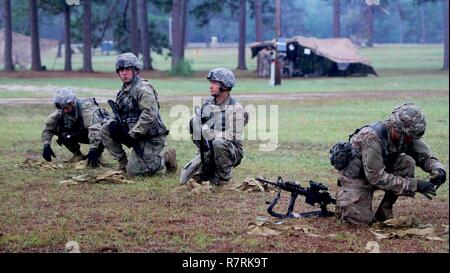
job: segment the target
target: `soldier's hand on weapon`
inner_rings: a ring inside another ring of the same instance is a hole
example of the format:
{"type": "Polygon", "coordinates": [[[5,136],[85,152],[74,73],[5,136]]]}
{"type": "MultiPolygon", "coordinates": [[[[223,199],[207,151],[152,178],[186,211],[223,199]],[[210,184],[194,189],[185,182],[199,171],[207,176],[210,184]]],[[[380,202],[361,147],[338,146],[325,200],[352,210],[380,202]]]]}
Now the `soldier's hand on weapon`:
{"type": "Polygon", "coordinates": [[[430,182],[426,180],[417,179],[417,192],[421,193],[422,194],[426,197],[431,200],[432,198],[432,196],[436,196],[435,188],[433,184],[430,182]]]}
{"type": "Polygon", "coordinates": [[[122,143],[128,147],[132,147],[134,144],[136,140],[131,137],[128,130],[120,123],[114,120],[109,123],[110,134],[115,141],[122,143]]]}
{"type": "Polygon", "coordinates": [[[441,185],[445,183],[446,179],[446,174],[445,170],[441,169],[438,169],[432,172],[430,182],[435,186],[435,190],[437,190],[441,185]]]}
{"type": "Polygon", "coordinates": [[[114,120],[110,122],[108,126],[110,131],[111,136],[113,136],[113,137],[121,135],[122,131],[124,130],[124,126],[123,126],[119,123],[116,121],[114,120]]]}
{"type": "Polygon", "coordinates": [[[139,140],[133,137],[128,133],[124,133],[121,140],[123,144],[127,146],[128,147],[133,147],[138,141],[139,140]]]}
{"type": "Polygon", "coordinates": [[[52,161],[51,156],[56,157],[52,149],[51,150],[50,144],[44,144],[43,149],[43,157],[46,161],[50,162],[52,161]]]}
{"type": "Polygon", "coordinates": [[[99,165],[99,157],[97,148],[91,148],[87,156],[88,160],[88,166],[92,167],[93,168],[97,168],[99,165]]]}

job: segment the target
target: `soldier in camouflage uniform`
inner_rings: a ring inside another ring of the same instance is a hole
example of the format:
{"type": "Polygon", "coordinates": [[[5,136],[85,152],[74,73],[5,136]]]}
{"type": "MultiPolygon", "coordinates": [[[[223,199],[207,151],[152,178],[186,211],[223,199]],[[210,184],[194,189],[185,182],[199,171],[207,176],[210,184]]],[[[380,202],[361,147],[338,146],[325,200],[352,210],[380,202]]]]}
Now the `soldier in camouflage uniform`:
{"type": "Polygon", "coordinates": [[[338,181],[341,186],[337,194],[336,210],[338,218],[345,223],[354,224],[371,224],[374,220],[382,222],[393,217],[393,205],[399,196],[414,196],[417,191],[430,199],[436,195],[435,187],[446,181],[446,173],[443,165],[436,158],[432,156],[428,147],[421,139],[426,130],[426,120],[424,115],[418,107],[411,103],[406,103],[395,108],[389,119],[360,128],[351,137],[350,142],[355,155],[350,161],[347,167],[340,171],[338,181]],[[385,194],[374,216],[372,206],[373,192],[377,190],[384,190],[385,194]],[[426,172],[431,174],[431,180],[414,178],[415,166],[418,166],[426,172]]]}
{"type": "Polygon", "coordinates": [[[248,121],[248,114],[245,109],[230,93],[235,84],[235,76],[231,70],[224,68],[216,68],[209,72],[207,78],[210,82],[210,91],[211,95],[197,112],[190,122],[191,133],[194,141],[199,150],[199,154],[202,158],[202,170],[193,177],[198,181],[210,181],[212,184],[220,186],[229,182],[232,177],[232,168],[239,165],[244,154],[243,145],[243,130],[248,121]]]}
{"type": "Polygon", "coordinates": [[[99,165],[104,147],[101,140],[100,131],[102,125],[109,117],[107,111],[99,107],[94,98],[81,99],[77,99],[73,90],[69,88],[62,88],[57,90],[56,94],[54,98],[54,103],[57,109],[49,116],[44,128],[41,138],[43,143],[43,156],[45,160],[50,161],[52,156],[55,156],[50,144],[53,136],[57,134],[58,138],[57,143],[64,146],[73,153],[73,157],[68,161],[72,163],[80,161],[83,157],[80,148],[80,143],[89,144],[90,148],[89,152],[87,156],[88,160],[88,165],[95,168],[99,165]]]}
{"type": "Polygon", "coordinates": [[[165,152],[162,151],[166,146],[166,139],[169,132],[164,125],[159,112],[160,108],[158,100],[158,94],[152,85],[147,81],[140,78],[139,73],[142,68],[141,64],[135,55],[131,53],[125,53],[118,56],[115,66],[116,72],[123,83],[123,85],[116,98],[116,105],[123,124],[119,124],[118,120],[113,119],[103,126],[101,130],[102,139],[107,149],[115,159],[119,161],[119,169],[127,172],[129,176],[146,175],[152,175],[156,173],[175,172],[177,168],[176,154],[174,149],[169,149],[165,152]],[[122,143],[133,149],[129,161],[124,148],[123,150],[122,143]]]}

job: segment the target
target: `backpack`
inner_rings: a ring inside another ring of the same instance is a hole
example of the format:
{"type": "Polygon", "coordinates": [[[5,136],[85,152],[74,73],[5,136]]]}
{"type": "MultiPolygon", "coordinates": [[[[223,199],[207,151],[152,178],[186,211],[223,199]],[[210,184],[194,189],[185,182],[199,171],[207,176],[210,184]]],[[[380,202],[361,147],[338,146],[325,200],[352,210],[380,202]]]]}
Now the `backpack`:
{"type": "Polygon", "coordinates": [[[347,167],[349,163],[358,153],[352,146],[350,142],[350,139],[364,128],[369,127],[373,129],[382,142],[382,155],[385,162],[387,159],[387,146],[388,132],[386,127],[380,122],[376,122],[362,127],[355,130],[355,132],[348,137],[348,142],[340,141],[334,145],[330,151],[330,157],[329,157],[331,165],[336,169],[340,171],[347,167]]]}

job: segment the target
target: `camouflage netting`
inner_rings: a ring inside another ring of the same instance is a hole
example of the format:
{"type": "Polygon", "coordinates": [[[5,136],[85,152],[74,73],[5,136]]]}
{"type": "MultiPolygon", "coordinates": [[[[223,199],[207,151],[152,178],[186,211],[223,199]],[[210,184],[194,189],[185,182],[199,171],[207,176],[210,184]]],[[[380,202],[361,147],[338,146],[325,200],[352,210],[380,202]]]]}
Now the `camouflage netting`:
{"type": "MultiPolygon", "coordinates": [[[[31,40],[30,36],[28,36],[13,32],[13,62],[17,69],[25,70],[29,68],[31,64],[31,40]]],[[[40,39],[40,46],[41,56],[50,50],[58,47],[58,41],[49,39],[40,39]]],[[[2,28],[0,31],[0,63],[4,63],[4,31],[2,28]]]]}

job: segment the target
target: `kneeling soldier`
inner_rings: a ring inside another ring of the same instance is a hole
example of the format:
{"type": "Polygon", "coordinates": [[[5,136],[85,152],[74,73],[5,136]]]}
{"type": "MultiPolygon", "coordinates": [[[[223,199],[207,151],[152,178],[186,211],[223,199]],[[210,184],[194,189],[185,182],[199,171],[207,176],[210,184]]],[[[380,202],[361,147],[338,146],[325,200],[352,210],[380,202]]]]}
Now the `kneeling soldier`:
{"type": "Polygon", "coordinates": [[[232,168],[239,165],[244,154],[243,145],[243,130],[248,121],[248,114],[245,109],[230,93],[235,84],[235,76],[231,70],[224,68],[217,68],[210,71],[206,79],[210,81],[210,89],[211,97],[202,105],[201,109],[197,109],[196,114],[190,121],[190,129],[194,143],[199,150],[198,155],[186,165],[182,171],[180,179],[181,183],[185,183],[192,177],[198,181],[209,181],[214,184],[219,186],[229,182],[232,177],[232,168]]]}
{"type": "Polygon", "coordinates": [[[123,84],[121,90],[118,92],[115,103],[111,101],[112,107],[116,108],[115,119],[111,119],[107,124],[103,125],[101,132],[103,142],[110,153],[119,163],[119,169],[127,172],[129,176],[146,175],[152,175],[158,172],[175,172],[177,168],[176,154],[174,149],[169,149],[165,152],[162,151],[166,146],[166,139],[169,132],[164,125],[159,111],[160,109],[157,92],[149,82],[140,78],[139,73],[142,68],[141,64],[135,55],[131,53],[125,53],[118,56],[115,66],[116,72],[123,84]],[[129,162],[122,144],[132,148],[132,151],[129,162]]]}
{"type": "Polygon", "coordinates": [[[55,157],[54,153],[50,146],[53,135],[58,135],[57,143],[66,147],[73,155],[69,162],[72,163],[82,160],[83,156],[80,149],[80,143],[89,144],[90,148],[88,155],[88,166],[94,167],[98,167],[104,147],[101,140],[100,131],[101,127],[109,117],[108,113],[104,109],[100,108],[94,98],[81,99],[77,99],[73,90],[69,88],[62,88],[57,90],[54,100],[54,104],[57,109],[49,116],[44,128],[41,138],[43,143],[43,158],[48,161],[52,161],[51,156],[55,157]]]}
{"type": "MultiPolygon", "coordinates": [[[[386,120],[365,126],[357,130],[350,138],[348,165],[339,163],[339,155],[334,158],[334,166],[340,165],[339,180],[340,188],[337,194],[336,212],[338,217],[345,223],[356,224],[371,224],[374,220],[382,222],[393,217],[393,206],[399,196],[414,196],[417,191],[430,199],[436,195],[435,190],[446,181],[446,173],[444,167],[438,159],[432,156],[428,147],[421,139],[425,132],[427,123],[424,115],[418,107],[411,103],[406,103],[395,108],[390,118],[386,120]],[[372,213],[372,202],[374,190],[384,190],[385,194],[375,214],[372,213]],[[431,174],[431,180],[415,178],[415,166],[419,166],[424,171],[431,174]]],[[[336,150],[337,144],[331,151],[336,150]]]]}

